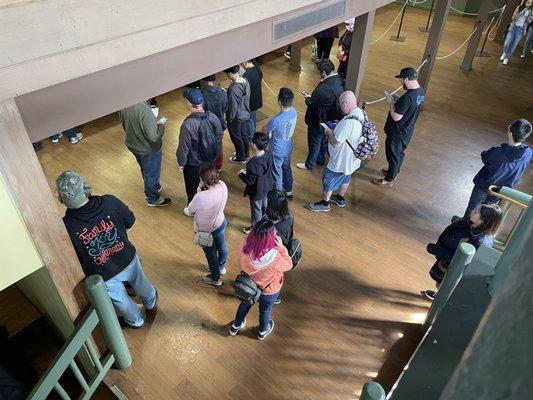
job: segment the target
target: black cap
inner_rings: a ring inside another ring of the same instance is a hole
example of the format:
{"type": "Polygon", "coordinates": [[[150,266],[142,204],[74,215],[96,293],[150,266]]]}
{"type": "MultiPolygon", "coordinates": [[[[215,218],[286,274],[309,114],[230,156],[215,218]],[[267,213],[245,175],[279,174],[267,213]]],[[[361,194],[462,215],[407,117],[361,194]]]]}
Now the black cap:
{"type": "Polygon", "coordinates": [[[401,69],[400,74],[395,76],[395,78],[400,78],[417,79],[418,77],[418,73],[415,68],[410,67],[406,67],[401,69]]]}
{"type": "Polygon", "coordinates": [[[216,81],[216,74],[211,74],[213,75],[210,75],[206,77],[202,78],[202,81],[208,82],[212,82],[216,81]]]}

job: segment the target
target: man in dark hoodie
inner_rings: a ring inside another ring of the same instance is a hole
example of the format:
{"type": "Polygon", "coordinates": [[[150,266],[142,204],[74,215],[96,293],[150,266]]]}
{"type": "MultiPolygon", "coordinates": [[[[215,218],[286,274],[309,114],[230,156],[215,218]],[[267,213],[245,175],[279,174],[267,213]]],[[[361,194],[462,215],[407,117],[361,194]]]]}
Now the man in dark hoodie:
{"type": "Polygon", "coordinates": [[[532,132],[532,125],[527,119],[518,119],[511,124],[508,128],[507,137],[507,142],[498,147],[493,147],[488,150],[481,153],[481,159],[484,165],[476,175],[473,180],[474,186],[464,217],[467,218],[478,204],[486,202],[496,203],[498,199],[488,194],[487,190],[490,185],[505,186],[512,188],[517,184],[523,175],[532,157],[532,150],[523,143],[532,132]]]}
{"type": "Polygon", "coordinates": [[[344,79],[335,72],[335,68],[333,63],[329,58],[318,63],[317,67],[320,73],[322,79],[310,96],[304,92],[305,100],[307,107],[305,118],[305,122],[307,125],[308,147],[308,155],[305,163],[298,163],[297,167],[301,169],[307,169],[312,170],[316,164],[324,165],[327,148],[327,137],[323,128],[320,124],[329,121],[340,120],[343,116],[338,105],[338,98],[344,91],[344,79]]]}
{"type": "Polygon", "coordinates": [[[251,214],[252,225],[243,229],[244,234],[248,234],[256,223],[265,215],[267,206],[267,194],[273,187],[272,164],[272,158],[270,154],[265,151],[269,143],[269,135],[261,132],[256,132],[254,135],[251,148],[254,154],[246,165],[246,169],[239,170],[239,176],[246,185],[244,192],[244,196],[248,196],[250,200],[251,214]]]}
{"type": "MultiPolygon", "coordinates": [[[[219,119],[222,125],[223,131],[227,129],[227,124],[225,119],[225,115],[228,105],[228,97],[227,92],[224,88],[217,84],[215,84],[216,78],[216,73],[202,79],[201,82],[202,89],[201,89],[204,101],[204,110],[209,111],[216,115],[219,119]]],[[[223,163],[223,134],[220,140],[220,153],[215,162],[215,166],[219,173],[222,169],[223,163]]]]}
{"type": "Polygon", "coordinates": [[[59,199],[67,208],[63,221],[71,240],[84,272],[86,276],[101,275],[107,287],[108,293],[114,305],[124,316],[118,318],[123,326],[139,328],[144,324],[144,318],[136,304],[128,295],[124,286],[124,282],[128,282],[140,297],[146,310],[151,311],[156,310],[157,300],[157,291],[145,275],[133,244],[129,241],[127,232],[133,225],[135,221],[135,216],[123,202],[111,195],[95,196],[91,195],[91,188],[81,176],[71,171],[65,171],[56,178],[56,187],[59,199]]]}
{"type": "Polygon", "coordinates": [[[226,120],[230,137],[235,147],[235,156],[230,157],[229,161],[235,163],[245,163],[248,157],[248,151],[249,143],[247,129],[247,122],[250,116],[250,95],[251,91],[249,82],[244,78],[239,75],[239,71],[240,67],[238,65],[225,70],[232,84],[228,87],[228,107],[226,113],[226,120]]]}

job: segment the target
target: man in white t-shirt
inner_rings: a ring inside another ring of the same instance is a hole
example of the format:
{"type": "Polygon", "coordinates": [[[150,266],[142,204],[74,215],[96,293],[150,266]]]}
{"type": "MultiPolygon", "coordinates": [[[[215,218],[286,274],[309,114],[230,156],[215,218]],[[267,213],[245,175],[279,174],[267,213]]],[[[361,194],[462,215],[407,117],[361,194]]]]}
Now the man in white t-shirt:
{"type": "Polygon", "coordinates": [[[324,169],[322,178],[323,190],[323,196],[321,201],[308,204],[308,209],[315,212],[328,212],[331,210],[330,201],[340,207],[346,207],[346,201],[344,197],[350,182],[351,174],[359,168],[361,164],[361,160],[356,158],[352,149],[357,148],[362,134],[362,123],[364,120],[364,113],[357,105],[355,94],[351,91],[344,91],[339,98],[339,104],[342,111],[345,116],[333,129],[323,124],[325,130],[328,137],[328,149],[330,158],[327,167],[324,169]],[[334,190],[338,190],[338,194],[332,195],[334,190]]]}

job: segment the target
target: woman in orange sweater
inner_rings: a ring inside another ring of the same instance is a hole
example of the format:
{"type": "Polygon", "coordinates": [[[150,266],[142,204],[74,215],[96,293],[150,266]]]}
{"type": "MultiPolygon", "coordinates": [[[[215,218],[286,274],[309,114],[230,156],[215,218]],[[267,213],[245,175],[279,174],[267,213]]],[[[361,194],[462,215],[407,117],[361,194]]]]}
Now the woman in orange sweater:
{"type": "MultiPolygon", "coordinates": [[[[274,321],[270,319],[273,305],[281,302],[280,293],[284,280],[284,272],[293,268],[292,260],[281,240],[276,234],[276,230],[273,222],[267,218],[263,218],[254,226],[242,245],[238,247],[237,261],[241,271],[245,272],[257,285],[262,293],[259,299],[259,329],[257,337],[262,340],[274,330],[274,321]]],[[[242,301],[238,308],[235,319],[230,329],[230,335],[234,336],[246,326],[246,317],[252,306],[242,301]]]]}

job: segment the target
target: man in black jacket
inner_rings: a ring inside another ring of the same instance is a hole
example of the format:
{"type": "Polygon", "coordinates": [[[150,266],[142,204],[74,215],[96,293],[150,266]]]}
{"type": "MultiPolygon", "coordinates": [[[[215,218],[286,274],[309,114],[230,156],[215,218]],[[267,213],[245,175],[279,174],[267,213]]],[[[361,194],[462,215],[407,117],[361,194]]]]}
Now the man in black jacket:
{"type": "Polygon", "coordinates": [[[266,212],[267,204],[267,194],[273,187],[272,164],[272,158],[269,153],[265,151],[269,142],[269,135],[261,132],[256,132],[253,138],[251,148],[254,154],[246,165],[246,169],[239,170],[239,176],[246,185],[244,192],[244,196],[248,196],[250,201],[252,225],[243,229],[244,234],[248,234],[256,223],[263,217],[266,212]]]}
{"type": "Polygon", "coordinates": [[[320,82],[310,96],[304,92],[307,108],[305,116],[305,122],[308,127],[308,155],[305,163],[298,163],[297,167],[301,169],[313,169],[316,164],[323,165],[325,162],[325,157],[327,150],[327,137],[324,130],[320,124],[329,121],[340,120],[343,116],[338,105],[338,98],[344,91],[344,79],[337,74],[333,63],[330,59],[320,61],[317,67],[322,78],[320,82]]]}
{"type": "MultiPolygon", "coordinates": [[[[220,151],[218,145],[216,153],[212,159],[205,158],[209,155],[200,153],[200,140],[211,141],[213,137],[201,137],[201,135],[214,135],[215,139],[218,144],[222,140],[223,132],[221,123],[217,116],[209,111],[205,112],[203,108],[204,100],[200,89],[189,89],[183,93],[190,110],[190,115],[185,119],[180,128],[179,141],[178,147],[176,153],[179,169],[183,173],[188,204],[197,192],[200,180],[199,174],[200,168],[203,164],[213,164],[220,151]],[[204,133],[201,130],[202,119],[206,119],[208,128],[204,133]]],[[[192,216],[185,207],[183,212],[188,216],[192,216]]]]}
{"type": "Polygon", "coordinates": [[[251,143],[256,129],[256,111],[260,109],[263,105],[262,96],[262,80],[263,74],[258,64],[253,60],[242,63],[241,65],[244,69],[243,77],[249,82],[251,91],[249,104],[250,108],[250,116],[247,123],[247,129],[249,142],[251,143]]]}
{"type": "Polygon", "coordinates": [[[122,325],[139,328],[143,325],[144,319],[137,305],[128,295],[124,286],[124,282],[128,282],[140,297],[146,310],[155,310],[157,303],[157,291],[145,275],[133,244],[129,241],[127,231],[132,228],[135,221],[135,216],[124,203],[112,195],[92,196],[90,187],[82,177],[73,171],[65,171],[56,178],[56,187],[59,199],[67,208],[63,221],[85,274],[89,276],[96,274],[101,276],[105,282],[110,297],[115,306],[124,316],[119,318],[122,325]]]}

